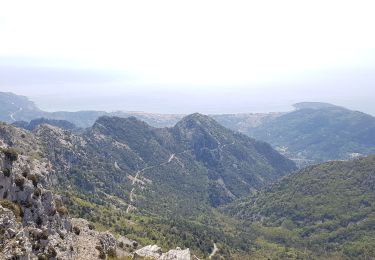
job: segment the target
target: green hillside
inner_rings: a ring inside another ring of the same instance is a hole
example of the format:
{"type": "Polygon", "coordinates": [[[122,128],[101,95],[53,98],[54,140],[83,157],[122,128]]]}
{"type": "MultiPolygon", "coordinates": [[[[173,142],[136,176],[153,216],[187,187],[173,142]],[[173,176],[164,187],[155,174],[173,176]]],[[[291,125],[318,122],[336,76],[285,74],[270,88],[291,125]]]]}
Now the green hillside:
{"type": "Polygon", "coordinates": [[[53,126],[43,125],[34,130],[34,134],[41,142],[46,155],[55,167],[59,192],[65,195],[67,204],[74,215],[86,218],[102,226],[141,241],[145,239],[150,243],[154,242],[167,248],[182,245],[190,248],[202,255],[207,255],[211,252],[214,241],[221,241],[221,254],[228,255],[230,250],[236,251],[247,247],[246,233],[238,234],[233,225],[228,225],[228,218],[215,211],[216,207],[246,196],[296,169],[294,163],[282,156],[268,145],[222,127],[208,116],[193,114],[182,119],[174,128],[154,128],[135,118],[100,117],[95,124],[84,132],[76,134],[53,126]],[[223,229],[230,229],[226,233],[223,229]]]}
{"type": "Polygon", "coordinates": [[[246,134],[260,140],[266,141],[271,144],[288,157],[293,159],[302,165],[331,160],[354,158],[359,155],[366,155],[375,153],[375,118],[370,115],[357,111],[353,111],[340,107],[323,103],[314,103],[308,103],[296,104],[298,109],[275,118],[247,131],[246,134]]]}
{"type": "Polygon", "coordinates": [[[284,178],[279,182],[259,193],[249,198],[233,204],[225,209],[226,212],[250,224],[249,230],[257,230],[259,236],[269,243],[293,249],[300,254],[306,253],[316,257],[344,259],[349,258],[372,259],[375,255],[375,156],[345,162],[343,161],[330,162],[315,166],[312,166],[284,178]]]}

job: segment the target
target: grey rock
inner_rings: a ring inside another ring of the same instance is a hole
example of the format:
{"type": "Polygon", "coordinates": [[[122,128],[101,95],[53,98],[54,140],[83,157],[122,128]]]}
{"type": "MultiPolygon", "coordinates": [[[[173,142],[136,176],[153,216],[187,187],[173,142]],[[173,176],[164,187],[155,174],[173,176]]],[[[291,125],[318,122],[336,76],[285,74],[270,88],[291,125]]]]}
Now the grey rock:
{"type": "Polygon", "coordinates": [[[183,250],[179,248],[174,249],[169,251],[165,253],[162,253],[161,249],[159,246],[155,245],[149,245],[147,246],[142,248],[136,251],[133,258],[137,259],[137,257],[141,257],[154,259],[159,260],[190,260],[191,258],[190,250],[188,249],[183,250]]]}

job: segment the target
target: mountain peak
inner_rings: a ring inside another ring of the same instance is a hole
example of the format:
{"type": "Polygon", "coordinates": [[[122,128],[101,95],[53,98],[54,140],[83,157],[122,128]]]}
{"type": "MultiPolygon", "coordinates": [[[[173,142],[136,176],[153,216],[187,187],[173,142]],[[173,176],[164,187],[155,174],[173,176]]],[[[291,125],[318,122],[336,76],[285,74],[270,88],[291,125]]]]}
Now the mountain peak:
{"type": "Polygon", "coordinates": [[[319,109],[330,108],[334,108],[334,107],[338,108],[339,106],[333,104],[321,102],[298,102],[300,103],[293,104],[293,108],[294,106],[297,110],[304,109],[319,109]]]}
{"type": "Polygon", "coordinates": [[[143,121],[140,120],[133,116],[125,118],[113,116],[100,116],[95,122],[93,126],[93,128],[97,128],[98,126],[112,128],[121,128],[126,129],[130,127],[143,128],[152,128],[148,124],[143,121]]]}
{"type": "Polygon", "coordinates": [[[197,113],[193,113],[182,118],[176,125],[177,127],[192,128],[193,128],[200,125],[201,126],[209,126],[214,124],[218,125],[218,124],[215,120],[208,116],[203,114],[197,113]]]}

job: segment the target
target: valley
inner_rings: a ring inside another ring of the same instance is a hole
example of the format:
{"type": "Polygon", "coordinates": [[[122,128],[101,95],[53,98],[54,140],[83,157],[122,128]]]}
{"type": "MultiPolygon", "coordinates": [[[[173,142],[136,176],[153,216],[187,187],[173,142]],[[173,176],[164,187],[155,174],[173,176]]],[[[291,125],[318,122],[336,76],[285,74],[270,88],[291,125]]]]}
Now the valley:
{"type": "Polygon", "coordinates": [[[2,1],[0,12],[0,260],[375,260],[375,37],[373,32],[375,23],[375,1],[217,1],[213,0],[197,1],[57,1],[37,0],[33,1],[2,1]]]}
{"type": "MultiPolygon", "coordinates": [[[[114,235],[111,249],[86,249],[87,254],[110,257],[112,255],[134,257],[135,252],[158,259],[174,253],[187,259],[318,259],[324,258],[361,259],[374,255],[372,222],[374,213],[374,178],[375,168],[373,156],[363,156],[373,152],[372,136],[373,120],[370,116],[331,105],[303,104],[294,112],[264,115],[256,119],[252,116],[248,128],[243,128],[244,114],[238,117],[228,116],[208,116],[197,113],[182,117],[168,117],[168,122],[158,115],[158,125],[177,120],[173,126],[155,127],[135,117],[98,116],[90,127],[81,128],[64,119],[35,118],[29,122],[1,123],[0,134],[2,149],[13,149],[18,158],[24,158],[22,167],[31,168],[42,164],[44,168],[36,167],[45,175],[41,189],[49,188],[64,207],[65,219],[82,230],[82,237],[67,230],[69,236],[81,246],[85,243],[102,244],[102,232],[107,231],[114,235]],[[298,150],[286,141],[298,138],[305,140],[300,128],[304,124],[304,134],[322,141],[321,132],[331,139],[333,134],[338,136],[329,156],[316,145],[300,143],[298,150]],[[272,142],[276,149],[267,143],[248,137],[253,135],[272,142]],[[138,245],[122,249],[119,240],[138,245]],[[322,115],[329,116],[334,113],[335,121],[321,120],[322,115]],[[269,138],[273,136],[290,137],[279,142],[269,138]],[[296,117],[299,121],[294,130],[290,130],[296,117]],[[360,155],[357,159],[347,155],[349,152],[360,155]],[[349,129],[342,127],[347,121],[352,122],[349,129]],[[225,120],[227,128],[219,124],[220,120],[225,120]],[[352,130],[356,125],[361,126],[358,132],[352,130]],[[310,132],[316,133],[318,137],[312,137],[310,132]],[[341,133],[335,125],[341,125],[341,133]],[[88,227],[96,229],[92,233],[88,227]]],[[[9,171],[16,176],[24,174],[16,167],[3,163],[2,170],[5,182],[9,171]]],[[[56,246],[56,254],[74,260],[80,250],[77,246],[68,257],[56,246]]],[[[28,249],[27,254],[40,255],[48,254],[48,246],[38,250],[28,249]]],[[[13,200],[14,205],[20,205],[23,213],[24,199],[13,200]]],[[[2,240],[0,247],[9,249],[8,240],[2,240]]],[[[3,195],[2,205],[11,209],[7,201],[3,195]]],[[[23,255],[17,251],[6,250],[7,254],[23,255]]],[[[29,231],[30,223],[23,222],[23,228],[29,231]]],[[[15,192],[1,184],[9,195],[15,192]]],[[[50,228],[48,232],[55,234],[55,228],[50,228]]],[[[3,152],[4,161],[8,152],[3,152]]],[[[43,222],[39,228],[43,230],[43,222]]]]}

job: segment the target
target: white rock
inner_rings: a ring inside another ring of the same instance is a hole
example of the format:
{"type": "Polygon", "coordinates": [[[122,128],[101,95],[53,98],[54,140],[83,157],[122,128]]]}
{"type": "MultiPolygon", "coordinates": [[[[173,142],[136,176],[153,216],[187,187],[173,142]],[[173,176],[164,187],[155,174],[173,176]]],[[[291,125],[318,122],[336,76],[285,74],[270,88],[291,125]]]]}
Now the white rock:
{"type": "Polygon", "coordinates": [[[166,253],[162,254],[162,256],[158,259],[163,260],[189,260],[191,259],[190,250],[188,249],[182,250],[179,248],[174,249],[176,250],[171,250],[166,253]]]}
{"type": "Polygon", "coordinates": [[[161,249],[159,246],[155,245],[149,245],[140,249],[135,252],[135,258],[138,256],[147,258],[159,259],[162,254],[161,249]]]}

